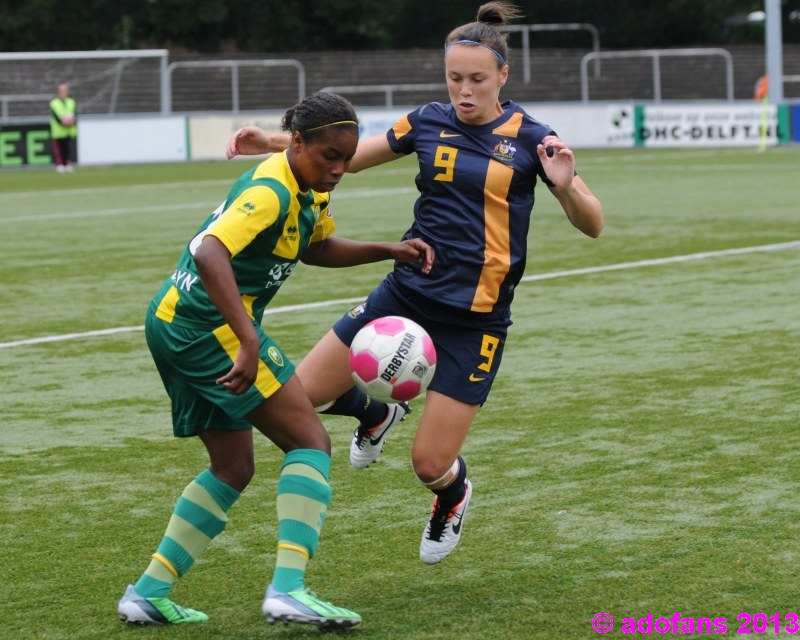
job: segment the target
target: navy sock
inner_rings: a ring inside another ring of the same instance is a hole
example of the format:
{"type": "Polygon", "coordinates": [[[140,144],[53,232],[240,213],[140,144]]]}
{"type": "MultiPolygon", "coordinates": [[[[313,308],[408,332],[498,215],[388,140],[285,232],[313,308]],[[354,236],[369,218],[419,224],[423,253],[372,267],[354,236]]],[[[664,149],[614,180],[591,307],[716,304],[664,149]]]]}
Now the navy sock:
{"type": "Polygon", "coordinates": [[[355,386],[334,401],[332,405],[321,413],[333,415],[350,416],[357,418],[360,423],[369,427],[376,426],[386,418],[387,412],[387,404],[376,401],[369,397],[362,391],[355,386]]]}
{"type": "Polygon", "coordinates": [[[441,507],[451,508],[459,503],[464,497],[466,492],[465,483],[467,475],[467,466],[463,458],[459,454],[458,458],[459,464],[459,470],[456,479],[449,485],[445,488],[433,491],[437,496],[441,507]]]}

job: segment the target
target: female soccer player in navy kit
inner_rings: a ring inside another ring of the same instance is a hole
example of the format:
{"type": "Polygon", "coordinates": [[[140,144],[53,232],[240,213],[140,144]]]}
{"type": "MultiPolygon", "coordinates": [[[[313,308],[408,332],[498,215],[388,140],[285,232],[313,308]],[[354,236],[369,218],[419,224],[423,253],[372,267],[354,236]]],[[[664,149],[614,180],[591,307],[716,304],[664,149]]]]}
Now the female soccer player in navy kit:
{"type": "Polygon", "coordinates": [[[328,628],[345,628],[361,623],[359,614],[320,600],[305,588],[305,568],[316,550],[329,499],[330,440],[284,351],[260,327],[265,307],[300,260],[313,265],[339,267],[391,259],[421,263],[427,271],[434,257],[428,244],[418,239],[392,243],[358,242],[332,236],[335,226],[329,207],[329,195],[342,176],[358,145],[358,123],[351,104],[338,96],[318,92],[287,111],[282,122],[292,139],[286,153],[276,154],[238,178],[222,205],[208,217],[181,255],[177,267],[151,301],[145,324],[148,345],[172,403],[174,436],[198,436],[208,452],[211,464],[185,488],[150,564],[135,584],[129,585],[118,605],[119,618],[135,624],[180,624],[206,621],[207,614],[177,605],[168,598],[174,582],[188,571],[211,540],[224,530],[230,510],[255,473],[253,426],[285,452],[277,490],[278,540],[275,569],[261,609],[268,619],[309,623],[328,628]]]}
{"type": "MultiPolygon", "coordinates": [[[[429,565],[443,560],[458,544],[472,491],[461,449],[479,408],[485,402],[499,367],[511,318],[510,304],[525,267],[527,236],[537,180],[545,183],[575,227],[588,236],[598,237],[604,224],[602,205],[576,173],[573,151],[550,128],[537,121],[512,102],[499,102],[499,94],[508,77],[508,45],[500,27],[521,14],[507,2],[490,2],[479,7],[477,21],[455,28],[445,41],[446,80],[451,104],[428,103],[403,117],[385,134],[360,142],[348,171],[357,172],[416,152],[420,164],[416,183],[421,194],[414,205],[414,221],[404,238],[420,237],[435,249],[436,262],[429,274],[412,265],[399,263],[362,304],[341,318],[298,365],[298,374],[316,407],[337,399],[329,411],[357,416],[361,421],[351,444],[351,463],[362,467],[377,459],[398,407],[390,406],[385,420],[371,429],[355,407],[359,407],[348,370],[348,346],[357,331],[370,320],[383,315],[402,315],[417,321],[431,334],[437,350],[437,370],[428,390],[412,448],[412,465],[419,480],[435,494],[432,513],[421,538],[420,559],[429,565]]],[[[285,148],[286,137],[247,126],[229,139],[228,156],[285,148]]]]}

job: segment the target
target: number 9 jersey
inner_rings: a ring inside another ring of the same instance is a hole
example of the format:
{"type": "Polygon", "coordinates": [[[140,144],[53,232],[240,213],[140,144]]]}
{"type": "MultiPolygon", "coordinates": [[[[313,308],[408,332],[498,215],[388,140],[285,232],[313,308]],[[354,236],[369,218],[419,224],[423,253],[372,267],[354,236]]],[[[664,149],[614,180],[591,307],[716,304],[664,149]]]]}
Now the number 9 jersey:
{"type": "Polygon", "coordinates": [[[545,136],[556,135],[551,128],[535,120],[513,101],[502,104],[504,114],[486,125],[468,125],[459,121],[451,104],[429,103],[401,118],[386,135],[391,149],[400,154],[417,153],[419,168],[416,184],[420,194],[414,206],[414,222],[403,238],[420,237],[436,250],[436,260],[430,275],[421,275],[419,265],[395,264],[394,276],[400,284],[447,305],[482,313],[508,307],[512,301],[514,289],[522,277],[526,264],[527,238],[537,177],[550,185],[537,154],[537,147],[545,136]]]}

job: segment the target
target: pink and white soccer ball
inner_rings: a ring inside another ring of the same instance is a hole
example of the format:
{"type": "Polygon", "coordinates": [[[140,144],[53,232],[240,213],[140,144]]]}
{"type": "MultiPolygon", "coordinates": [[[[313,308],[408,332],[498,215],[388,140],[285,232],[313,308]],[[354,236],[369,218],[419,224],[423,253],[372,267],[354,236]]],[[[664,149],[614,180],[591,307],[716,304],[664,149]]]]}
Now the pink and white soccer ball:
{"type": "Polygon", "coordinates": [[[385,316],[372,321],[364,326],[355,336],[350,347],[349,364],[356,385],[368,395],[381,402],[394,402],[411,400],[425,390],[434,376],[436,365],[436,350],[428,333],[418,324],[405,317],[395,316],[385,316]]]}

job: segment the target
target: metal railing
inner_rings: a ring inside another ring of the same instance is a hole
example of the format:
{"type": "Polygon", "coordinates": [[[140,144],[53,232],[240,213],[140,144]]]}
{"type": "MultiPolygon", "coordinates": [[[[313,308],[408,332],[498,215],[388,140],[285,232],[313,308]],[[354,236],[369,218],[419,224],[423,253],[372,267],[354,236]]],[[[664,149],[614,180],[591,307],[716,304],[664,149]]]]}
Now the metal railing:
{"type": "MultiPolygon", "coordinates": [[[[541,24],[506,25],[502,29],[503,31],[512,32],[522,32],[523,62],[523,79],[526,84],[531,83],[530,56],[530,32],[565,31],[587,31],[591,34],[594,53],[598,53],[600,49],[600,41],[599,30],[593,25],[589,23],[547,23],[541,24]]],[[[600,61],[596,58],[594,66],[595,77],[599,77],[600,71],[600,61]]]]}
{"type": "Polygon", "coordinates": [[[726,67],[726,98],[729,102],[734,100],[733,62],[732,56],[726,49],[718,48],[704,48],[688,49],[671,49],[601,52],[595,52],[587,54],[582,58],[580,70],[581,76],[581,94],[583,102],[589,102],[589,82],[587,70],[588,63],[594,60],[602,59],[646,57],[652,58],[653,76],[653,93],[655,102],[661,102],[662,98],[661,91],[661,80],[660,61],[662,57],[720,56],[724,59],[726,67]]]}
{"type": "Polygon", "coordinates": [[[302,63],[294,59],[265,59],[263,60],[230,60],[208,61],[188,61],[171,63],[167,66],[162,90],[164,105],[164,112],[168,113],[172,112],[172,74],[175,69],[182,68],[212,68],[227,67],[231,69],[231,92],[232,112],[238,114],[240,101],[239,67],[292,67],[298,70],[298,102],[305,98],[306,84],[305,68],[302,63]]]}
{"type": "Polygon", "coordinates": [[[365,85],[352,85],[332,86],[324,87],[321,91],[340,94],[367,93],[375,93],[384,92],[386,101],[385,106],[390,108],[394,106],[393,96],[395,91],[434,91],[444,89],[446,93],[446,83],[428,83],[412,84],[387,84],[365,85]]]}
{"type": "Polygon", "coordinates": [[[9,118],[9,104],[15,102],[41,103],[43,105],[42,110],[43,114],[49,114],[49,109],[47,106],[53,96],[52,94],[6,94],[0,96],[0,118],[5,119],[9,118]]]}

